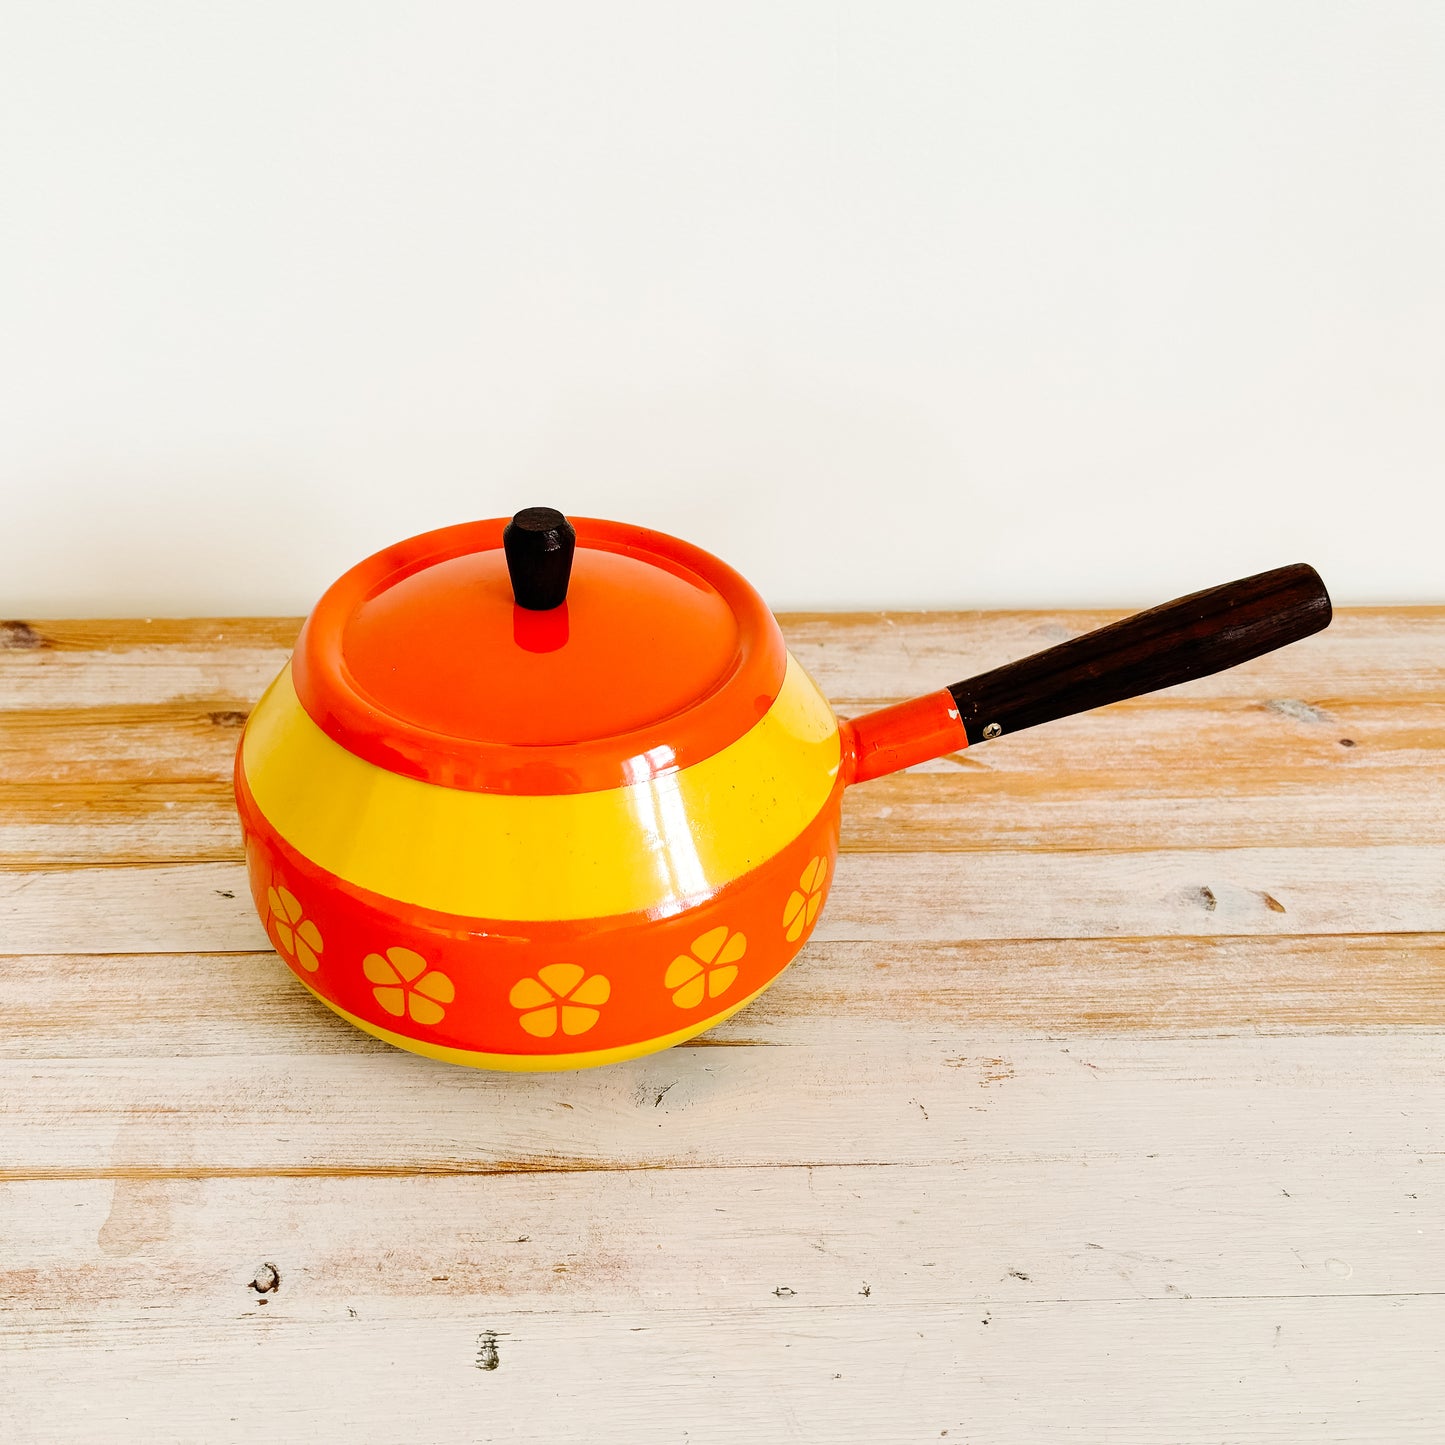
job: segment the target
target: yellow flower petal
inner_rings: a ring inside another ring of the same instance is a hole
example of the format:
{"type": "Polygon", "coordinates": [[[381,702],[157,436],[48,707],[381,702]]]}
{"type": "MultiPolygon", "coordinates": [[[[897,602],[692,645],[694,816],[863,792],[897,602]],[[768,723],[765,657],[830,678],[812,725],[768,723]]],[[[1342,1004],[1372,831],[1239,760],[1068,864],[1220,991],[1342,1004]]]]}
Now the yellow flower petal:
{"type": "Polygon", "coordinates": [[[807,921],[810,925],[816,917],[822,902],[822,895],[820,891],[810,896],[807,906],[807,921]]]}
{"type": "Polygon", "coordinates": [[[545,1007],[521,1015],[520,1022],[523,1029],[534,1036],[545,1038],[556,1034],[558,1009],[554,1006],[545,1007]]]}
{"type": "Polygon", "coordinates": [[[600,1017],[598,1009],[564,1005],[561,1009],[563,1032],[568,1035],[576,1035],[587,1031],[593,1027],[600,1017]]]}
{"type": "Polygon", "coordinates": [[[672,995],[673,1003],[680,1008],[692,1008],[697,1006],[702,1000],[704,996],[704,979],[700,969],[698,976],[675,990],[672,995]]]}
{"type": "Polygon", "coordinates": [[[282,886],[278,891],[284,907],[286,918],[293,924],[301,918],[303,910],[301,905],[294,895],[282,886]]]}
{"type": "Polygon", "coordinates": [[[296,947],[296,962],[307,971],[313,973],[318,970],[320,961],[308,943],[298,940],[296,947]]]}
{"type": "Polygon", "coordinates": [[[819,886],[826,871],[826,860],[821,855],[810,860],[800,879],[800,885],[805,892],[812,892],[819,886]]]}
{"type": "Polygon", "coordinates": [[[746,937],[740,933],[735,933],[723,949],[717,960],[718,965],[733,964],[743,956],[746,950],[746,937]]]}
{"type": "Polygon", "coordinates": [[[296,931],[298,938],[304,941],[316,954],[324,951],[323,941],[318,927],[313,920],[308,919],[299,924],[296,931]]]}
{"type": "Polygon", "coordinates": [[[784,924],[791,922],[794,916],[804,908],[806,899],[801,892],[794,890],[790,895],[784,908],[784,924]]]}
{"type": "Polygon", "coordinates": [[[409,998],[408,1003],[410,1016],[415,1022],[425,1025],[433,1025],[439,1022],[444,1015],[444,1010],[440,1004],[413,991],[409,998]]]}
{"type": "Polygon", "coordinates": [[[696,939],[692,945],[692,952],[707,964],[713,962],[729,931],[725,925],[713,929],[696,939]]]}
{"type": "MultiPolygon", "coordinates": [[[[401,982],[399,975],[389,962],[378,954],[373,953],[366,956],[363,963],[363,970],[366,978],[374,984],[382,985],[397,984],[401,982]]],[[[397,1009],[398,1014],[402,1011],[397,1009]]]]}
{"type": "Polygon", "coordinates": [[[708,993],[709,997],[715,998],[727,990],[736,978],[738,973],[737,967],[730,965],[713,969],[708,977],[708,993]]]}
{"type": "Polygon", "coordinates": [[[604,1005],[610,996],[610,981],[603,975],[593,975],[575,988],[570,996],[570,1002],[583,1005],[604,1005]]]}
{"type": "Polygon", "coordinates": [[[401,1017],[405,1011],[405,991],[399,987],[379,987],[374,989],[374,994],[378,1002],[384,1010],[396,1017],[401,1017]]]}
{"type": "Polygon", "coordinates": [[[528,977],[518,981],[513,987],[509,996],[511,1006],[518,1009],[533,1009],[549,1004],[553,1001],[553,996],[537,979],[528,977]]]}
{"type": "Polygon", "coordinates": [[[542,983],[558,998],[565,998],[584,977],[585,969],[578,965],[570,963],[556,963],[545,966],[538,970],[538,976],[542,983]]]}
{"type": "Polygon", "coordinates": [[[681,955],[674,959],[667,969],[664,980],[665,988],[674,989],[703,973],[703,965],[688,955],[681,955]]]}
{"type": "Polygon", "coordinates": [[[277,916],[273,921],[279,948],[284,953],[289,955],[294,953],[294,934],[291,925],[282,918],[277,916]]]}
{"type": "Polygon", "coordinates": [[[272,886],[267,889],[267,897],[268,909],[273,917],[284,919],[285,915],[284,905],[276,888],[272,886]]]}
{"type": "Polygon", "coordinates": [[[409,982],[415,979],[427,969],[426,960],[413,951],[400,946],[387,949],[387,956],[402,979],[409,982]]]}
{"type": "Polygon", "coordinates": [[[455,997],[455,988],[449,976],[432,970],[414,984],[414,990],[420,994],[444,1004],[452,1002],[455,997]]]}

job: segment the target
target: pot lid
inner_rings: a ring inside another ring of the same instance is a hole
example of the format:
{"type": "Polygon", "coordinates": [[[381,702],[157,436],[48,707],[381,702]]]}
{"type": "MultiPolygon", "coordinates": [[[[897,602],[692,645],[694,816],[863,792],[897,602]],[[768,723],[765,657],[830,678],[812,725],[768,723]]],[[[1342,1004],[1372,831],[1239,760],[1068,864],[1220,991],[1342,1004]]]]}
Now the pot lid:
{"type": "Polygon", "coordinates": [[[451,788],[537,794],[591,791],[640,782],[712,756],[751,728],[771,705],[782,684],[787,656],[777,624],[754,588],[719,559],[674,537],[614,521],[565,518],[550,509],[531,508],[514,517],[463,524],[423,534],[385,549],[352,568],[328,589],[303,627],[291,665],[297,694],[307,713],[338,745],[388,770],[451,788]]]}

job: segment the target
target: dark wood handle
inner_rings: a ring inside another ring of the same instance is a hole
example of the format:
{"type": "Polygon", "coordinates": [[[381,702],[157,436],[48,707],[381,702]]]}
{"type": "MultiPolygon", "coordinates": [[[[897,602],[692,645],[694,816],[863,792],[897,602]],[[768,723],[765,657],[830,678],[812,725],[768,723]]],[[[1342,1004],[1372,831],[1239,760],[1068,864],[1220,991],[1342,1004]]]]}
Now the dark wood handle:
{"type": "Polygon", "coordinates": [[[545,611],[559,607],[566,599],[575,549],[576,532],[563,514],[552,508],[534,507],[517,512],[503,530],[503,545],[515,602],[523,609],[545,611]]]}
{"type": "Polygon", "coordinates": [[[950,687],[970,744],[1219,672],[1322,630],[1331,621],[1332,607],[1326,588],[1314,568],[1297,563],[1183,597],[950,687]]]}

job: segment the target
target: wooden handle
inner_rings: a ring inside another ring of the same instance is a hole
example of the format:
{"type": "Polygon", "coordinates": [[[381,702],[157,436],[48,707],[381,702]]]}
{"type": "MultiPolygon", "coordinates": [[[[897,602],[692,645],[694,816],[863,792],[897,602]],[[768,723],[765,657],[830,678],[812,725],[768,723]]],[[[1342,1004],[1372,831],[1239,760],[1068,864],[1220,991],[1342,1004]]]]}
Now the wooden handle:
{"type": "Polygon", "coordinates": [[[547,611],[558,607],[566,600],[576,541],[575,531],[562,513],[552,508],[532,507],[518,512],[503,530],[503,544],[515,601],[522,608],[534,611],[547,611]]]}
{"type": "Polygon", "coordinates": [[[1323,630],[1332,618],[1331,600],[1319,575],[1307,564],[1294,564],[1183,597],[948,688],[971,744],[1221,671],[1323,630]]]}

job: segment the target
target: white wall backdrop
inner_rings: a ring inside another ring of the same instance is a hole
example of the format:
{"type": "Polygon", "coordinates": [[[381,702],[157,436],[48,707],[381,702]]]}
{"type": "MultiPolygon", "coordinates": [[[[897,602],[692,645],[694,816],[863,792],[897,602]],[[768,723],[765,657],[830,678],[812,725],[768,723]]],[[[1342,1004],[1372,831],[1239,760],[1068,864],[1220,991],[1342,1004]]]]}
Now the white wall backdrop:
{"type": "Polygon", "coordinates": [[[691,537],[741,566],[777,607],[1145,603],[1282,561],[1314,560],[1343,601],[1445,598],[1445,6],[1433,0],[943,3],[436,0],[9,4],[0,20],[0,613],[24,615],[302,611],[345,565],[390,540],[437,525],[537,504],[637,520],[691,537]]]}

